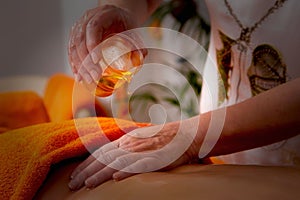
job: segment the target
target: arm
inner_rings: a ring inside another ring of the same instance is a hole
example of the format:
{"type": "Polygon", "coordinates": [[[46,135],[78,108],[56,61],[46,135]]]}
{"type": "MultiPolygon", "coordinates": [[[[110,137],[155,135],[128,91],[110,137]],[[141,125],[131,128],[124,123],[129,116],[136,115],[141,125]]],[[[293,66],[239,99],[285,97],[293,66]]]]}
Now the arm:
{"type": "MultiPolygon", "coordinates": [[[[262,146],[277,142],[298,135],[300,132],[300,78],[294,80],[258,95],[245,101],[227,108],[226,113],[225,123],[219,139],[214,147],[207,157],[229,154],[262,146]]],[[[194,143],[196,151],[194,154],[199,151],[203,141],[203,137],[208,129],[208,125],[210,121],[210,117],[212,113],[206,113],[200,116],[199,130],[194,143]]],[[[189,120],[199,120],[198,116],[189,120]]]]}
{"type": "MultiPolygon", "coordinates": [[[[103,146],[97,150],[85,161],[74,170],[71,176],[69,187],[74,190],[78,189],[84,185],[87,187],[94,187],[112,178],[116,180],[121,180],[134,174],[163,169],[170,169],[187,163],[197,158],[207,132],[211,120],[211,116],[220,110],[205,113],[193,118],[182,121],[168,123],[162,126],[161,125],[138,129],[135,130],[115,141],[103,146]],[[197,124],[196,131],[196,137],[194,131],[197,124]]],[[[243,102],[229,107],[227,109],[224,126],[216,144],[212,149],[205,157],[228,154],[261,146],[266,145],[298,135],[300,132],[300,78],[298,78],[243,102]]]]}

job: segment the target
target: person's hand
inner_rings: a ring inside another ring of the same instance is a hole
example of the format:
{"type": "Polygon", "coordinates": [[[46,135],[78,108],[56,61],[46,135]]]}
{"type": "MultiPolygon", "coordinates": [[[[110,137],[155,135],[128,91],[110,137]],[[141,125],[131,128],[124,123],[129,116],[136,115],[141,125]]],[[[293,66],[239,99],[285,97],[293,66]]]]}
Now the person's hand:
{"type": "Polygon", "coordinates": [[[83,80],[90,84],[94,80],[98,80],[102,72],[101,68],[96,65],[97,61],[98,63],[97,53],[92,51],[100,42],[104,40],[110,35],[115,33],[119,33],[136,27],[135,23],[128,11],[112,5],[105,5],[87,11],[75,24],[72,28],[70,36],[68,51],[69,62],[71,65],[76,81],[83,80]],[[82,64],[84,60],[85,64],[82,64]]]}
{"type": "Polygon", "coordinates": [[[193,145],[194,136],[187,131],[187,128],[182,127],[179,122],[173,122],[163,126],[161,125],[137,129],[125,135],[117,140],[103,146],[97,150],[86,160],[75,169],[71,175],[71,179],[69,186],[71,190],[77,190],[85,185],[88,188],[93,188],[108,180],[113,179],[117,181],[136,174],[153,171],[170,169],[189,162],[197,158],[198,153],[194,144],[193,145]]]}

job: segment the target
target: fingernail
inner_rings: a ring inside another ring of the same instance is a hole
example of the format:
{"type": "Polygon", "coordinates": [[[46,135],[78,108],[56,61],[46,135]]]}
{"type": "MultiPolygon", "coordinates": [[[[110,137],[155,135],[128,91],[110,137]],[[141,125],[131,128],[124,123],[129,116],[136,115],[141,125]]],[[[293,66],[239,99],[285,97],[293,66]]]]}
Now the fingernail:
{"type": "Polygon", "coordinates": [[[70,174],[70,178],[73,179],[74,179],[74,178],[76,175],[77,174],[75,170],[70,174]]]}
{"type": "Polygon", "coordinates": [[[114,173],[112,177],[115,182],[118,182],[120,179],[121,178],[117,175],[115,174],[114,173]]]}
{"type": "Polygon", "coordinates": [[[99,61],[98,55],[94,52],[91,53],[91,57],[92,59],[94,64],[97,64],[99,61]]]}
{"type": "Polygon", "coordinates": [[[96,70],[92,70],[91,73],[92,78],[96,81],[98,80],[98,74],[96,70]]]}
{"type": "Polygon", "coordinates": [[[68,187],[72,190],[76,190],[76,183],[75,185],[74,181],[70,181],[68,185],[68,187]]]}
{"type": "Polygon", "coordinates": [[[87,191],[88,190],[91,190],[95,188],[94,186],[90,185],[88,186],[86,186],[87,191]]]}
{"type": "Polygon", "coordinates": [[[119,182],[119,179],[117,178],[113,178],[114,183],[115,182],[119,182]]]}
{"type": "Polygon", "coordinates": [[[85,181],[85,185],[87,189],[93,189],[95,187],[94,184],[93,184],[89,181],[85,181]]]}

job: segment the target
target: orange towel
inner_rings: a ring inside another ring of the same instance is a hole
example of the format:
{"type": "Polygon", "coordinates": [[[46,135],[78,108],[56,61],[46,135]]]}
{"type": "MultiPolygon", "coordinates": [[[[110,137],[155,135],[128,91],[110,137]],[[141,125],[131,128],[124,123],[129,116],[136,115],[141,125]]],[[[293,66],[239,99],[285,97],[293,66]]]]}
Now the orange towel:
{"type": "Polygon", "coordinates": [[[50,166],[68,158],[82,156],[88,153],[85,146],[88,146],[88,149],[95,149],[108,142],[104,136],[104,133],[111,141],[118,138],[124,134],[136,128],[149,125],[150,124],[140,123],[110,118],[94,118],[85,118],[54,123],[56,122],[35,125],[6,132],[0,135],[0,198],[4,200],[9,199],[13,200],[32,199],[39,188],[45,179],[50,169],[50,166]],[[78,136],[77,130],[80,130],[81,137],[78,136]]]}
{"type": "Polygon", "coordinates": [[[49,118],[43,102],[43,99],[34,92],[30,91],[18,91],[12,92],[0,93],[0,133],[8,130],[13,129],[24,127],[31,125],[42,123],[49,122],[49,118]]]}
{"type": "Polygon", "coordinates": [[[44,97],[44,102],[50,118],[51,122],[58,122],[73,119],[73,116],[79,117],[81,112],[85,114],[85,117],[95,117],[93,116],[102,117],[107,117],[107,113],[106,113],[104,108],[92,93],[87,90],[83,85],[74,81],[74,79],[64,74],[56,74],[50,77],[45,88],[44,97]]]}

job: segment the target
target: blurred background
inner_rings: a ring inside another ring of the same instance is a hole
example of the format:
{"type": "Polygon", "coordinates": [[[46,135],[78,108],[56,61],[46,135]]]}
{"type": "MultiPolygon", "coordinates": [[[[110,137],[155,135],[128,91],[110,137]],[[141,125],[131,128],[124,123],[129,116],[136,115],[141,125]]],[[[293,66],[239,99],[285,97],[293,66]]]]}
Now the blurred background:
{"type": "Polygon", "coordinates": [[[67,48],[69,32],[72,25],[84,12],[84,11],[97,5],[97,0],[27,0],[25,1],[15,0],[9,1],[1,1],[0,12],[1,35],[0,40],[0,78],[3,77],[21,75],[29,75],[48,76],[58,72],[64,72],[71,75],[71,73],[67,58],[67,48]]]}
{"type": "MultiPolygon", "coordinates": [[[[47,78],[58,73],[63,73],[72,77],[67,55],[67,49],[69,37],[69,33],[72,26],[84,13],[87,10],[98,5],[98,0],[30,0],[22,1],[12,0],[10,1],[1,1],[0,12],[1,35],[0,40],[0,91],[3,91],[16,89],[20,90],[29,88],[33,89],[42,95],[47,78]]],[[[133,120],[150,121],[149,116],[145,115],[153,105],[160,104],[172,111],[166,114],[169,121],[177,120],[181,115],[179,111],[181,110],[186,118],[196,115],[199,111],[198,104],[198,99],[200,95],[202,82],[201,77],[187,61],[194,58],[199,59],[199,50],[191,49],[188,50],[187,44],[180,44],[178,46],[185,56],[181,57],[171,55],[167,52],[163,53],[153,51],[148,55],[148,59],[174,68],[178,72],[187,78],[187,83],[178,82],[171,73],[167,73],[163,76],[167,78],[163,85],[154,84],[143,87],[133,93],[130,100],[133,120]],[[187,86],[191,86],[197,97],[196,101],[191,99],[190,91],[187,86]],[[181,106],[180,102],[186,102],[181,106]]],[[[207,10],[203,1],[185,0],[165,0],[160,7],[145,24],[145,26],[160,27],[168,28],[185,33],[197,41],[206,49],[209,43],[210,29],[207,10]]],[[[161,42],[163,49],[167,48],[169,44],[174,44],[174,38],[164,37],[159,31],[152,33],[153,40],[161,42]]],[[[161,79],[162,71],[158,67],[157,70],[147,71],[144,72],[146,77],[150,73],[154,83],[161,79]]],[[[197,67],[201,68],[204,63],[205,59],[201,57],[201,61],[197,67]]],[[[143,75],[143,68],[140,73],[143,75]]],[[[157,112],[160,117],[161,113],[157,112]]],[[[120,102],[124,101],[116,99],[120,102]]]]}
{"type": "MultiPolygon", "coordinates": [[[[1,1],[0,12],[1,35],[0,40],[0,77],[20,75],[37,75],[48,76],[58,72],[71,73],[67,58],[67,48],[69,32],[73,24],[87,9],[97,6],[97,0],[53,0],[49,1],[43,0],[28,0],[24,1],[14,0],[9,1],[1,1]]],[[[181,24],[196,14],[189,9],[198,9],[204,19],[208,19],[205,7],[202,3],[196,7],[193,7],[192,1],[174,1],[175,3],[167,5],[158,11],[152,21],[152,25],[159,25],[175,29],[179,29],[181,24]],[[166,23],[161,23],[171,17],[166,14],[171,13],[171,9],[177,11],[172,13],[176,18],[177,22],[176,26],[169,21],[166,23]],[[182,12],[180,8],[186,6],[185,12],[182,12]],[[175,4],[177,10],[173,9],[175,4]]]]}

